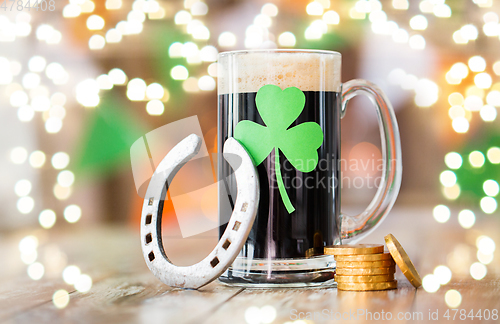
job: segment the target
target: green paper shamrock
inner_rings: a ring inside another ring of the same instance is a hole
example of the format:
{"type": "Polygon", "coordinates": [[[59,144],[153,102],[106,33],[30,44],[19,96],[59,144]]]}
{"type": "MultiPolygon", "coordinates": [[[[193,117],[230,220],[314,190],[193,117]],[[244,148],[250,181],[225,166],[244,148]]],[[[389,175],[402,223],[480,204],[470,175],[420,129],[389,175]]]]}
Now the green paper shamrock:
{"type": "Polygon", "coordinates": [[[255,100],[258,112],[267,127],[248,120],[240,121],[235,128],[234,137],[242,143],[251,155],[257,167],[275,149],[275,172],[280,194],[288,213],[292,213],[295,209],[290,200],[285,188],[281,174],[279,151],[281,150],[290,163],[298,170],[305,173],[314,170],[318,163],[318,155],[317,150],[323,142],[323,133],[321,128],[316,122],[306,122],[288,129],[304,109],[305,101],[305,94],[296,87],[289,87],[282,91],[280,87],[273,85],[265,85],[258,90],[255,100]]]}

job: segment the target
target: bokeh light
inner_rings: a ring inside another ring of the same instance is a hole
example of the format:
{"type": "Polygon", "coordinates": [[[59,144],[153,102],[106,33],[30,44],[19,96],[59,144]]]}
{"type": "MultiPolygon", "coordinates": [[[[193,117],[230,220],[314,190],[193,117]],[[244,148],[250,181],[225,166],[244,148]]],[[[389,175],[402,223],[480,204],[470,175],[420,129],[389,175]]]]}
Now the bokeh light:
{"type": "Polygon", "coordinates": [[[118,85],[122,85],[126,83],[127,79],[127,77],[123,70],[117,68],[113,68],[115,69],[110,70],[108,74],[113,84],[118,85]]]}
{"type": "Polygon", "coordinates": [[[175,24],[180,25],[184,25],[188,23],[192,20],[192,17],[190,13],[184,10],[180,10],[182,11],[177,12],[174,18],[175,24]]]}
{"type": "Polygon", "coordinates": [[[45,58],[41,56],[33,56],[28,62],[28,67],[31,72],[38,72],[36,73],[42,72],[45,68],[47,63],[45,58]]]}
{"type": "Polygon", "coordinates": [[[185,80],[189,77],[189,73],[187,69],[183,66],[181,65],[177,65],[172,68],[171,73],[170,73],[172,78],[175,80],[185,80]]]}
{"type": "Polygon", "coordinates": [[[62,186],[63,187],[68,187],[72,185],[74,182],[75,178],[74,173],[68,170],[63,170],[65,171],[62,171],[58,174],[57,179],[58,184],[62,186]]]}
{"type": "Polygon", "coordinates": [[[478,36],[478,32],[477,28],[473,25],[472,24],[468,24],[466,25],[465,25],[460,28],[460,34],[463,39],[467,41],[472,40],[476,40],[478,36]]]}
{"type": "Polygon", "coordinates": [[[23,254],[29,254],[33,252],[38,248],[39,243],[38,238],[32,235],[29,235],[20,240],[18,247],[20,252],[23,254]]]}
{"type": "Polygon", "coordinates": [[[490,88],[492,84],[492,80],[491,76],[487,73],[483,72],[478,74],[474,77],[474,82],[476,85],[478,87],[482,89],[486,89],[490,88]]]}
{"type": "Polygon", "coordinates": [[[453,92],[455,93],[451,93],[448,98],[448,101],[451,106],[460,106],[464,104],[464,99],[463,95],[457,92],[453,92]]]}
{"type": "Polygon", "coordinates": [[[481,97],[474,95],[470,95],[465,98],[464,105],[465,108],[470,111],[478,111],[482,108],[483,104],[483,101],[481,97]]]}
{"type": "Polygon", "coordinates": [[[75,283],[81,274],[81,270],[77,266],[73,265],[70,265],[65,268],[62,273],[63,280],[68,284],[71,285],[75,284],[75,283]]]}
{"type": "Polygon", "coordinates": [[[17,208],[20,213],[25,214],[29,214],[33,209],[35,204],[34,199],[28,196],[24,196],[24,197],[19,198],[17,202],[17,208]]]}
{"type": "Polygon", "coordinates": [[[323,14],[323,21],[328,24],[333,25],[338,25],[340,22],[340,18],[339,14],[335,11],[333,10],[329,10],[323,14]]]}
{"type": "Polygon", "coordinates": [[[87,18],[87,22],[86,22],[88,30],[100,30],[104,28],[105,24],[105,20],[101,17],[97,15],[92,15],[87,18]]]}
{"type": "Polygon", "coordinates": [[[122,0],[106,0],[105,5],[106,9],[111,10],[116,10],[121,9],[122,5],[122,0]]]}
{"type": "Polygon", "coordinates": [[[486,66],[486,62],[484,58],[480,56],[474,56],[469,59],[468,64],[471,71],[476,72],[481,72],[485,70],[486,66]]]}
{"type": "Polygon", "coordinates": [[[49,117],[45,123],[45,128],[47,132],[48,133],[52,134],[57,133],[60,131],[63,125],[62,120],[58,118],[52,117],[50,119],[49,117]]]}
{"type": "Polygon", "coordinates": [[[448,114],[453,121],[456,118],[465,118],[467,113],[466,113],[465,109],[461,106],[453,106],[449,109],[448,114]]]}
{"type": "Polygon", "coordinates": [[[424,276],[422,280],[422,285],[425,291],[429,293],[434,293],[438,291],[440,287],[439,279],[433,274],[429,274],[425,276],[424,276]]]}
{"type": "Polygon", "coordinates": [[[475,168],[479,168],[483,166],[485,162],[485,159],[484,154],[479,151],[474,151],[469,154],[469,161],[471,165],[475,168]]]}
{"type": "Polygon", "coordinates": [[[150,101],[149,101],[146,106],[146,110],[148,114],[154,116],[158,116],[163,114],[165,110],[164,103],[159,100],[155,99],[150,101]]]}
{"type": "Polygon", "coordinates": [[[475,223],[476,219],[475,214],[470,210],[467,209],[460,211],[458,215],[458,219],[459,223],[463,228],[468,229],[472,227],[475,223]]]}
{"type": "Polygon", "coordinates": [[[34,168],[40,168],[44,165],[46,160],[46,156],[44,152],[40,151],[35,151],[31,153],[29,157],[29,161],[30,165],[34,168]]]}
{"type": "Polygon", "coordinates": [[[463,161],[461,156],[459,153],[455,152],[450,152],[445,155],[445,164],[451,169],[459,169],[462,165],[463,161]]]}
{"type": "Polygon", "coordinates": [[[68,205],[64,210],[64,217],[68,223],[74,223],[80,220],[82,213],[81,208],[77,205],[68,205]]]}
{"type": "Polygon", "coordinates": [[[38,256],[38,254],[36,250],[34,250],[29,253],[21,253],[21,260],[27,265],[29,265],[33,263],[37,260],[38,256]]]}
{"type": "Polygon", "coordinates": [[[18,110],[17,115],[20,121],[24,122],[28,122],[32,120],[35,115],[35,112],[30,105],[26,105],[18,108],[18,110]]]}
{"type": "Polygon", "coordinates": [[[145,99],[147,86],[145,81],[139,78],[135,78],[131,80],[130,80],[127,85],[127,97],[132,101],[140,101],[145,99]]]}
{"type": "Polygon", "coordinates": [[[55,170],[61,170],[67,167],[70,161],[70,158],[68,154],[64,152],[57,152],[52,156],[51,163],[55,170]]]}
{"type": "Polygon", "coordinates": [[[480,206],[483,212],[487,214],[491,214],[495,212],[496,211],[498,206],[497,203],[496,199],[492,197],[483,197],[480,201],[480,206]]]}
{"type": "Polygon", "coordinates": [[[461,303],[462,299],[461,295],[457,290],[451,289],[445,293],[445,301],[446,305],[450,308],[457,308],[461,303]]]}
{"type": "Polygon", "coordinates": [[[109,30],[106,33],[105,39],[107,43],[118,43],[122,41],[122,37],[123,37],[122,33],[117,29],[113,28],[109,30]]]}
{"type": "Polygon", "coordinates": [[[64,200],[68,198],[71,194],[71,187],[66,187],[62,186],[58,183],[54,185],[53,192],[55,197],[60,200],[64,200]]]}
{"type": "Polygon", "coordinates": [[[215,79],[210,76],[206,75],[201,77],[198,79],[198,86],[200,90],[206,91],[210,91],[215,90],[216,86],[216,84],[215,79]]]}
{"type": "Polygon", "coordinates": [[[481,253],[486,254],[493,254],[496,248],[496,245],[493,239],[485,235],[480,235],[476,240],[476,246],[481,253]]]}
{"type": "Polygon", "coordinates": [[[447,187],[451,187],[456,184],[457,180],[457,178],[454,172],[449,170],[445,170],[447,171],[443,171],[440,175],[440,181],[443,186],[447,187]]]}
{"type": "Polygon", "coordinates": [[[458,133],[465,133],[467,132],[469,128],[469,124],[468,120],[464,117],[458,117],[453,119],[452,124],[453,129],[458,133]]]}
{"type": "Polygon", "coordinates": [[[496,108],[490,105],[485,105],[481,108],[480,113],[480,117],[486,122],[491,122],[495,120],[497,116],[497,112],[496,108]]]}
{"type": "Polygon", "coordinates": [[[487,273],[487,269],[485,265],[479,262],[476,262],[472,264],[470,268],[470,274],[475,280],[479,280],[483,279],[486,275],[487,273]]]}
{"type": "Polygon", "coordinates": [[[53,227],[56,221],[56,215],[54,211],[49,209],[45,209],[47,210],[43,210],[39,215],[39,222],[42,227],[46,229],[53,227]]]}
{"type": "Polygon", "coordinates": [[[321,3],[317,1],[312,1],[314,2],[311,2],[307,5],[306,10],[307,14],[313,16],[319,16],[323,15],[323,11],[324,9],[321,3]]]}
{"type": "Polygon", "coordinates": [[[487,154],[488,160],[493,164],[499,164],[500,162],[500,148],[496,147],[490,147],[492,148],[488,149],[487,154]]]}
{"type": "Polygon", "coordinates": [[[89,275],[83,274],[81,274],[76,280],[74,284],[75,289],[80,292],[84,293],[89,291],[91,289],[92,285],[92,279],[89,275]]]}
{"type": "Polygon", "coordinates": [[[444,223],[448,221],[451,215],[450,209],[447,206],[443,205],[437,205],[433,210],[433,216],[436,221],[440,223],[444,223]]]}
{"type": "Polygon", "coordinates": [[[104,37],[100,35],[93,35],[89,40],[89,48],[92,50],[98,50],[103,49],[106,43],[106,41],[104,37]]]}
{"type": "Polygon", "coordinates": [[[153,83],[149,85],[148,85],[146,89],[146,95],[148,99],[162,99],[164,95],[165,92],[163,86],[158,83],[153,83]]]}
{"type": "Polygon", "coordinates": [[[278,8],[275,4],[271,3],[267,3],[263,5],[261,9],[261,13],[270,17],[274,17],[278,15],[278,8]]]}
{"type": "Polygon", "coordinates": [[[425,16],[421,15],[416,15],[410,19],[410,27],[415,30],[425,30],[427,27],[428,26],[428,22],[425,16]]]}
{"type": "Polygon", "coordinates": [[[498,182],[494,180],[490,179],[488,180],[486,180],[483,184],[483,191],[484,191],[486,195],[491,196],[493,197],[498,195],[500,188],[498,182]]]}
{"type": "Polygon", "coordinates": [[[10,157],[11,161],[15,164],[21,164],[25,162],[28,156],[28,154],[27,150],[23,147],[15,147],[17,148],[13,148],[10,153],[10,157]]]}
{"type": "Polygon", "coordinates": [[[491,253],[492,254],[486,254],[478,250],[476,255],[479,262],[480,262],[486,265],[491,263],[493,261],[494,257],[495,256],[491,253]]]}
{"type": "Polygon", "coordinates": [[[97,83],[100,89],[105,90],[109,90],[113,88],[113,83],[110,78],[109,75],[103,74],[96,78],[97,83]]]}
{"type": "Polygon", "coordinates": [[[22,179],[22,180],[17,181],[14,187],[14,190],[17,196],[21,197],[26,196],[31,192],[32,186],[31,182],[30,181],[26,179],[22,179]]]}
{"type": "Polygon", "coordinates": [[[232,33],[227,31],[220,34],[218,39],[218,43],[220,47],[225,48],[232,47],[236,45],[236,36],[232,33]]]}
{"type": "Polygon", "coordinates": [[[450,269],[447,266],[441,265],[435,268],[433,273],[434,275],[437,279],[440,284],[441,285],[445,285],[450,282],[450,281],[452,277],[452,273],[450,269]]]}
{"type": "Polygon", "coordinates": [[[468,66],[461,62],[457,62],[459,63],[455,63],[451,68],[449,72],[453,78],[462,79],[466,78],[468,76],[469,72],[468,66]]]}
{"type": "Polygon", "coordinates": [[[278,42],[280,46],[287,47],[294,47],[296,44],[296,40],[295,35],[291,32],[283,32],[278,38],[278,42]]]}
{"type": "Polygon", "coordinates": [[[70,298],[69,294],[66,290],[62,289],[61,290],[57,290],[53,295],[52,297],[52,301],[55,307],[59,309],[63,309],[64,308],[69,304],[70,298]]]}
{"type": "Polygon", "coordinates": [[[45,268],[44,267],[41,263],[37,262],[30,264],[27,269],[28,276],[33,280],[38,280],[42,278],[45,272],[45,268]]]}
{"type": "Polygon", "coordinates": [[[450,200],[454,200],[458,198],[460,195],[461,191],[459,186],[458,185],[458,184],[453,185],[455,186],[449,187],[444,187],[443,190],[444,197],[450,200]]]}

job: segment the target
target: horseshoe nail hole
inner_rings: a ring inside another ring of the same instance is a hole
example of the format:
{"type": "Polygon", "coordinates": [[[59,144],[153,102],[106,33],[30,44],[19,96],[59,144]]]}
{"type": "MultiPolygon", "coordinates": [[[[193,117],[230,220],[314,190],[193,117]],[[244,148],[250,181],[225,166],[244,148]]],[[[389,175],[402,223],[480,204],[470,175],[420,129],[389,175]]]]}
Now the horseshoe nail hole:
{"type": "Polygon", "coordinates": [[[152,220],[152,215],[150,214],[149,213],[146,217],[145,224],[147,225],[151,224],[152,220]]]}
{"type": "Polygon", "coordinates": [[[237,221],[235,221],[235,223],[232,229],[232,230],[237,231],[238,231],[239,228],[241,224],[241,222],[237,221]]]}
{"type": "Polygon", "coordinates": [[[149,200],[148,205],[151,206],[153,205],[154,199],[155,198],[149,198],[149,200]]]}
{"type": "Polygon", "coordinates": [[[222,246],[225,250],[227,250],[231,243],[232,242],[228,240],[230,239],[226,239],[222,246]]]}
{"type": "Polygon", "coordinates": [[[152,261],[155,259],[155,256],[153,252],[150,252],[148,255],[149,260],[152,261]]]}
{"type": "Polygon", "coordinates": [[[243,204],[241,210],[242,212],[246,212],[246,211],[248,207],[248,203],[246,202],[244,203],[243,204]]]}
{"type": "Polygon", "coordinates": [[[213,268],[215,268],[219,262],[219,261],[218,257],[214,257],[214,258],[210,263],[213,268]]]}
{"type": "Polygon", "coordinates": [[[152,240],[152,236],[150,232],[149,234],[147,234],[145,238],[146,244],[149,244],[152,240]]]}

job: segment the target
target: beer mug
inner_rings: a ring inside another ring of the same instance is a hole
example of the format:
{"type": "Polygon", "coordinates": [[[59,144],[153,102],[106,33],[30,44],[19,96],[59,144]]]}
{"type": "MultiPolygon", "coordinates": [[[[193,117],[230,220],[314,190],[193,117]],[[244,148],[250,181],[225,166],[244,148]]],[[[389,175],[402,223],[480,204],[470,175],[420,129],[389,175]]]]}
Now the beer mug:
{"type": "MultiPolygon", "coordinates": [[[[218,280],[226,284],[251,287],[292,287],[329,285],[334,283],[335,263],[333,256],[323,255],[323,247],[332,245],[355,242],[372,231],[388,214],[397,197],[401,183],[402,169],[399,130],[393,109],[383,92],[370,82],[357,79],[341,84],[341,54],[333,51],[305,50],[251,50],[220,53],[218,63],[218,160],[219,202],[236,199],[237,185],[231,168],[221,154],[226,139],[233,137],[247,150],[257,170],[260,194],[257,214],[249,235],[237,258],[218,280]],[[340,171],[341,119],[344,115],[348,101],[359,94],[365,94],[376,107],[381,136],[381,150],[384,158],[381,181],[374,198],[365,211],[358,215],[350,216],[340,213],[340,171]]],[[[220,224],[226,224],[231,215],[220,208],[219,215],[220,224]]],[[[225,225],[220,225],[220,236],[226,230],[225,225]]]]}

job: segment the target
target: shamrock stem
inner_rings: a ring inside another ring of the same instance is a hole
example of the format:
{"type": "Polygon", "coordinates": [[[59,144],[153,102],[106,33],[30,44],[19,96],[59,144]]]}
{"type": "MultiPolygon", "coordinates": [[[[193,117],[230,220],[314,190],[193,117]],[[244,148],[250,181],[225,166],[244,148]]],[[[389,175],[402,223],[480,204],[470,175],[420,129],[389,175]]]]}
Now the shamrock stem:
{"type": "Polygon", "coordinates": [[[295,209],[290,200],[285,188],[282,177],[281,173],[281,169],[279,155],[279,150],[276,146],[275,149],[275,174],[278,184],[279,191],[282,198],[284,204],[289,214],[290,214],[295,211],[295,209]]]}

